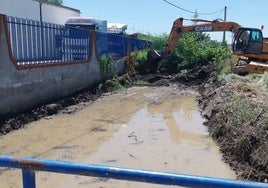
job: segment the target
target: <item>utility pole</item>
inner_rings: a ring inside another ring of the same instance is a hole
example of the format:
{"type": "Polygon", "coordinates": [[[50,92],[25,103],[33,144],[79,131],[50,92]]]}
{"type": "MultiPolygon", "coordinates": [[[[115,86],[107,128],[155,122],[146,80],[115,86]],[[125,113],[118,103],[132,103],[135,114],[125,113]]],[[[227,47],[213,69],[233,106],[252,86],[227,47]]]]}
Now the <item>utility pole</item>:
{"type": "MultiPolygon", "coordinates": [[[[197,9],[195,10],[194,19],[195,19],[199,18],[198,17],[197,9]]],[[[198,23],[195,21],[192,23],[195,25],[198,23]]]]}
{"type": "Polygon", "coordinates": [[[39,11],[40,21],[42,24],[43,20],[42,9],[42,2],[39,1],[39,11]]]}
{"type": "MultiPolygon", "coordinates": [[[[224,21],[226,21],[227,5],[226,7],[225,5],[224,10],[224,21]]],[[[223,35],[223,39],[222,43],[226,42],[225,41],[226,36],[226,32],[224,30],[223,35]]]]}

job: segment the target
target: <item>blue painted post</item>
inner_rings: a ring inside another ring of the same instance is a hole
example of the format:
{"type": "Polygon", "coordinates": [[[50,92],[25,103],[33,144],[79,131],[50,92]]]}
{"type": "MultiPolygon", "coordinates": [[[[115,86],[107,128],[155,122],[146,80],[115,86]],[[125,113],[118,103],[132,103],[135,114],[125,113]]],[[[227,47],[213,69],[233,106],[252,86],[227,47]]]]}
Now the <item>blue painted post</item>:
{"type": "Polygon", "coordinates": [[[26,168],[22,169],[22,174],[23,184],[23,188],[36,188],[35,176],[35,172],[31,169],[29,168],[26,168]]]}

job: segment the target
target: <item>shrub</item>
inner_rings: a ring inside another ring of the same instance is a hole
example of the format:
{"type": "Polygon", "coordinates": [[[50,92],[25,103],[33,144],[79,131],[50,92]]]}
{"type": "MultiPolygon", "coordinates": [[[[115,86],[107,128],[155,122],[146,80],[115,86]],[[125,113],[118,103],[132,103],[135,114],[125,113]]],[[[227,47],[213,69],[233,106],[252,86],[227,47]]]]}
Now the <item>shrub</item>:
{"type": "MultiPolygon", "coordinates": [[[[166,59],[164,59],[160,62],[159,67],[161,72],[173,73],[181,70],[195,68],[193,67],[211,64],[217,68],[224,73],[230,72],[234,61],[231,52],[228,48],[228,46],[225,42],[223,45],[215,40],[211,40],[208,34],[202,33],[189,32],[182,35],[175,48],[171,55],[166,59]]],[[[152,45],[152,50],[162,50],[167,43],[168,36],[165,33],[157,37],[151,37],[152,45]]]]}
{"type": "Polygon", "coordinates": [[[229,49],[228,48],[226,43],[222,45],[216,41],[215,40],[211,40],[209,36],[207,34],[201,33],[185,33],[182,37],[180,41],[178,43],[176,49],[177,47],[176,53],[178,53],[182,61],[180,65],[178,66],[182,69],[187,69],[196,67],[196,66],[212,64],[219,68],[220,68],[221,63],[227,59],[231,58],[231,53],[229,49]]]}
{"type": "Polygon", "coordinates": [[[127,89],[121,84],[119,78],[118,80],[118,76],[114,76],[112,80],[110,81],[112,85],[116,90],[119,90],[122,91],[127,89]]]}
{"type": "Polygon", "coordinates": [[[147,50],[141,50],[143,51],[132,52],[128,60],[128,72],[141,74],[145,74],[148,73],[149,65],[147,61],[147,50]]]}
{"type": "Polygon", "coordinates": [[[111,56],[108,56],[108,57],[104,55],[101,57],[100,66],[101,74],[103,78],[103,80],[107,80],[109,77],[111,73],[112,64],[113,60],[111,56]]]}

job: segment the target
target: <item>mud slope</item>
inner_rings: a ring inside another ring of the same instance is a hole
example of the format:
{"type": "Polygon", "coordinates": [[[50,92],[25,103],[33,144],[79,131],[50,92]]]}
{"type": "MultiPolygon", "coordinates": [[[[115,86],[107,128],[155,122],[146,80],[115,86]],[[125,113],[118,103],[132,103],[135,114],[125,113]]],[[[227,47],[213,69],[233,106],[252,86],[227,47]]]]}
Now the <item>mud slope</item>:
{"type": "Polygon", "coordinates": [[[267,95],[263,95],[262,93],[248,87],[248,83],[244,83],[239,80],[237,80],[232,83],[227,83],[224,81],[218,81],[216,72],[212,71],[206,80],[199,87],[199,92],[201,96],[198,100],[203,114],[207,119],[206,125],[208,126],[210,134],[220,147],[225,160],[236,172],[239,179],[254,180],[254,181],[267,182],[268,178],[268,105],[265,99],[267,95]]]}

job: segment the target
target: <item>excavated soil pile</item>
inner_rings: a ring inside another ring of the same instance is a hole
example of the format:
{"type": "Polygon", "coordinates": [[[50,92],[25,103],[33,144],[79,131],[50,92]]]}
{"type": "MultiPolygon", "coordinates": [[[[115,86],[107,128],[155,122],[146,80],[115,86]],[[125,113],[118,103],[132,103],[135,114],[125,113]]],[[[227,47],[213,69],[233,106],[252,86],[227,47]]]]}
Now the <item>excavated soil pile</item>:
{"type": "MultiPolygon", "coordinates": [[[[266,182],[268,178],[268,123],[267,104],[257,98],[256,93],[250,90],[241,89],[241,85],[237,88],[230,84],[223,81],[218,81],[217,77],[218,75],[217,71],[212,66],[206,66],[202,67],[197,67],[189,71],[182,74],[170,75],[145,75],[141,76],[137,75],[133,76],[125,75],[121,76],[117,81],[126,87],[134,85],[137,83],[158,86],[168,86],[174,82],[183,89],[188,89],[199,90],[200,96],[198,99],[202,114],[207,118],[207,122],[205,123],[208,127],[211,135],[219,145],[223,154],[224,159],[236,172],[239,179],[243,179],[266,182]]],[[[42,105],[23,113],[10,115],[5,117],[1,117],[0,122],[0,134],[6,134],[11,131],[24,127],[27,123],[59,113],[72,113],[82,108],[96,99],[103,93],[109,92],[115,90],[114,85],[111,81],[107,81],[104,84],[92,87],[51,103],[42,105]]]]}

